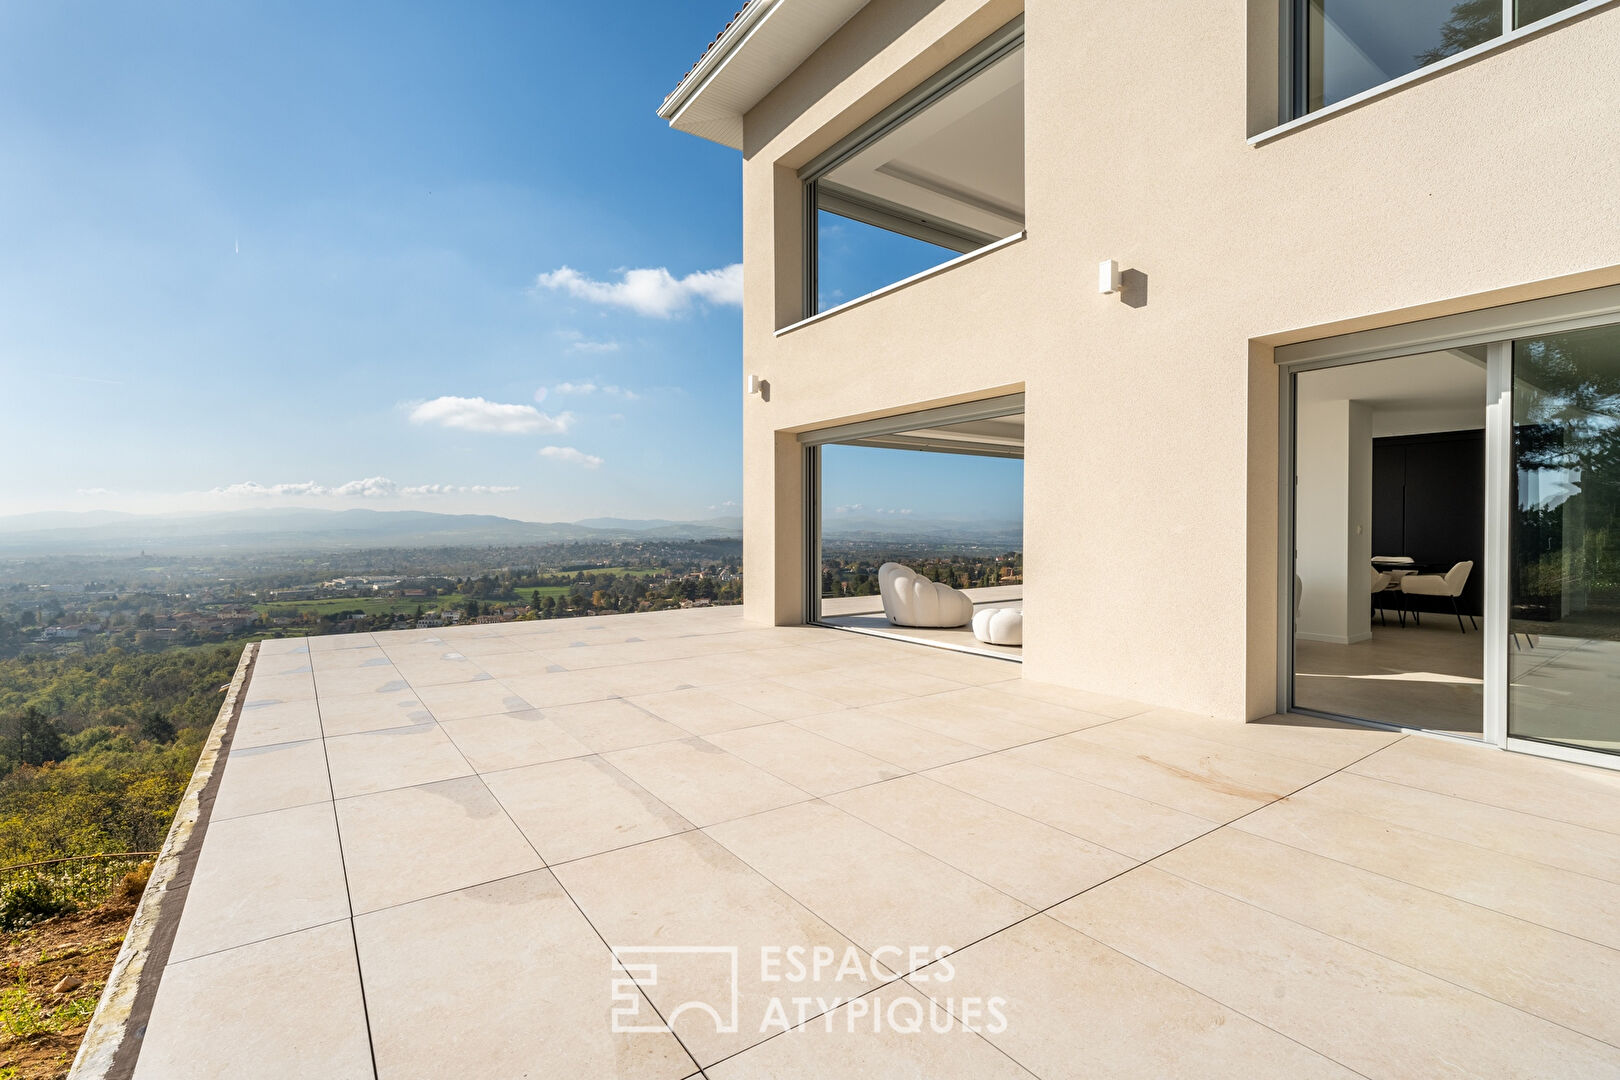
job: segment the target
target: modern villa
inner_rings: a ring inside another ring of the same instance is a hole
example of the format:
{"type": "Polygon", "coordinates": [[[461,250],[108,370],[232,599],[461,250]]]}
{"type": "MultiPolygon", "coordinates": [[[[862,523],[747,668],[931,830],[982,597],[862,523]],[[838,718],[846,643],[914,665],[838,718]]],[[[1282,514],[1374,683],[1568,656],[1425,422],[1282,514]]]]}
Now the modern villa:
{"type": "Polygon", "coordinates": [[[76,1080],[608,1077],[636,1080],[881,1080],[1601,1078],[1620,1070],[1620,326],[1620,0],[1261,0],[1111,4],[1053,0],[748,0],[659,109],[674,127],[742,153],[745,606],[265,640],[246,649],[70,1075],[76,1080]],[[960,591],[889,560],[881,599],[826,595],[823,466],[844,451],[1022,463],[1023,584],[989,573],[960,591]]]}
{"type": "Polygon", "coordinates": [[[1291,709],[1466,735],[1487,745],[1612,766],[1620,746],[1620,463],[1620,186],[1606,181],[1620,166],[1620,13],[1602,1],[1260,0],[1203,7],[1066,3],[752,0],[660,107],[674,128],[741,151],[744,195],[745,374],[765,387],[744,405],[747,616],[780,626],[820,622],[821,448],[849,444],[1024,456],[1025,575],[1023,661],[1027,677],[1243,722],[1291,709]]]}

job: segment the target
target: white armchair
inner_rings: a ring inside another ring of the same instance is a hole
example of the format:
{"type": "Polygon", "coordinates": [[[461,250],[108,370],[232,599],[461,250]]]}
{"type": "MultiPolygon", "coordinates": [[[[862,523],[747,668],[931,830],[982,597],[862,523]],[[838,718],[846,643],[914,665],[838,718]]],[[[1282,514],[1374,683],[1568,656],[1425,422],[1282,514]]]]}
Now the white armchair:
{"type": "MultiPolygon", "coordinates": [[[[1457,602],[1474,565],[1473,561],[1463,561],[1456,564],[1444,575],[1430,574],[1415,574],[1402,577],[1399,584],[1404,595],[1426,595],[1448,598],[1458,621],[1460,631],[1466,632],[1457,602]]],[[[1474,617],[1470,614],[1469,619],[1477,627],[1474,617]]]]}
{"type": "MultiPolygon", "coordinates": [[[[1389,588],[1392,578],[1391,573],[1378,571],[1375,567],[1371,567],[1371,596],[1376,599],[1378,595],[1389,588]]],[[[1375,605],[1375,609],[1379,616],[1381,624],[1387,625],[1387,619],[1384,615],[1382,605],[1375,605]]]]}
{"type": "Polygon", "coordinates": [[[973,602],[962,592],[918,575],[908,567],[897,563],[885,563],[878,569],[879,585],[885,616],[892,625],[925,628],[959,627],[968,624],[973,616],[973,602]]]}

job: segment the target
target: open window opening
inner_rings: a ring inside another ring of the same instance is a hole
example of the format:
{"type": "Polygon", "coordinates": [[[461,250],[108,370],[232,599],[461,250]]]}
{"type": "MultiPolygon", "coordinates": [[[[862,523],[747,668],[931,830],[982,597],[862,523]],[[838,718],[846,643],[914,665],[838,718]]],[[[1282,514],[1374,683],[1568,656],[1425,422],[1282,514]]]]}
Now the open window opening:
{"type": "Polygon", "coordinates": [[[804,171],[807,214],[805,318],[871,293],[1023,231],[1025,217],[1022,19],[1001,31],[804,171]]]}
{"type": "Polygon", "coordinates": [[[833,627],[1016,661],[1022,654],[1024,421],[1021,395],[994,403],[925,412],[812,436],[811,528],[808,591],[813,620],[833,627]]]}
{"type": "Polygon", "coordinates": [[[1485,448],[1487,360],[1484,348],[1461,348],[1302,372],[1295,378],[1295,557],[1293,702],[1299,709],[1483,738],[1484,683],[1483,582],[1494,569],[1485,560],[1485,448]]]}

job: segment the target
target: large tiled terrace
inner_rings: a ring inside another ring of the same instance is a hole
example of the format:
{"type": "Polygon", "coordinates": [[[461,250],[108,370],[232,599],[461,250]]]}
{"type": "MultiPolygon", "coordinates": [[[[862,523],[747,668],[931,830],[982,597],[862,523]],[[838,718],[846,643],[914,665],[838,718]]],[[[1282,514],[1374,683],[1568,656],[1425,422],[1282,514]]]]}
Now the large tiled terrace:
{"type": "Polygon", "coordinates": [[[143,1080],[227,1077],[889,1078],[1110,1077],[1617,1077],[1620,1065],[1620,775],[1448,742],[1291,717],[1242,726],[1025,681],[1016,664],[820,628],[758,629],[724,609],[266,642],[257,657],[134,1071],[143,1080]],[[804,948],[806,982],[786,958],[804,948]]]}

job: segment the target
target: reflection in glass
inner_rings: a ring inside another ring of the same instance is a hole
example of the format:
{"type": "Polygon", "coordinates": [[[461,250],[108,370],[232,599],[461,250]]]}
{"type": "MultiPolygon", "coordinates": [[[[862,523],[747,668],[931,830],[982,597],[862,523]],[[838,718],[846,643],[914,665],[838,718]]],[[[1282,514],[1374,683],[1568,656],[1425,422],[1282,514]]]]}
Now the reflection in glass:
{"type": "Polygon", "coordinates": [[[808,186],[815,203],[817,244],[811,314],[863,295],[1022,231],[1025,210],[1023,83],[1023,51],[1021,46],[992,61],[964,81],[837,162],[808,186]]]}
{"type": "Polygon", "coordinates": [[[1577,5],[1583,0],[1516,0],[1515,11],[1515,26],[1521,27],[1577,5]]]}
{"type": "MultiPolygon", "coordinates": [[[[1319,109],[1499,36],[1503,32],[1501,0],[1306,0],[1304,92],[1306,112],[1319,109]]],[[[1520,0],[1523,9],[1552,7],[1557,0],[1520,0]]]]}
{"type": "Polygon", "coordinates": [[[1514,342],[1514,405],[1515,511],[1512,534],[1510,735],[1620,753],[1620,325],[1547,336],[1514,342]]]}

